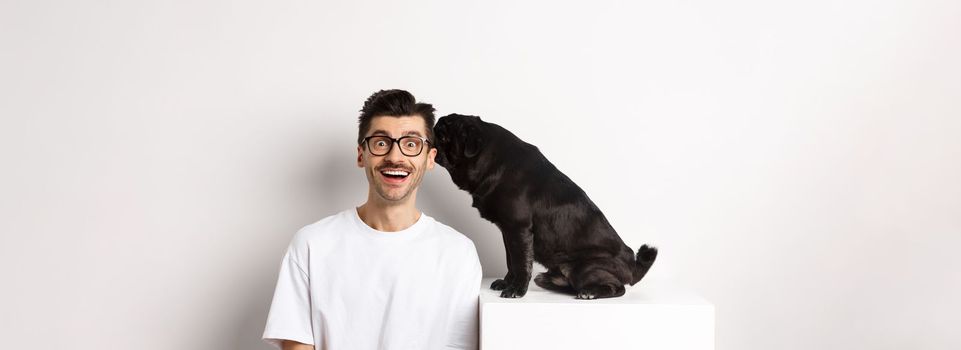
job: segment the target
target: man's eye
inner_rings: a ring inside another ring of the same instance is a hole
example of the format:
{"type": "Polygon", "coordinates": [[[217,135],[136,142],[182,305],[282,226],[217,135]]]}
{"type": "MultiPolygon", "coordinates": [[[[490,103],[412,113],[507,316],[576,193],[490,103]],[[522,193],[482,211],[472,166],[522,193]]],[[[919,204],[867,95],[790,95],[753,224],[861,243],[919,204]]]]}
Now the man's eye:
{"type": "Polygon", "coordinates": [[[382,141],[378,141],[375,146],[382,147],[386,146],[386,142],[382,141]]]}
{"type": "Polygon", "coordinates": [[[409,142],[405,145],[409,148],[414,148],[416,147],[416,143],[412,142],[409,142]]]}

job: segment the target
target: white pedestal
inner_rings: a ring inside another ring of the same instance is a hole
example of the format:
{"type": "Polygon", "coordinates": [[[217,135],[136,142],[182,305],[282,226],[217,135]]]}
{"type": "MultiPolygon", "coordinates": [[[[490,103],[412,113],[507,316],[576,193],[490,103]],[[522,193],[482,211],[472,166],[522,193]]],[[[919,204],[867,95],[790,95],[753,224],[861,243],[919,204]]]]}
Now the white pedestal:
{"type": "Polygon", "coordinates": [[[518,299],[499,298],[500,291],[489,290],[489,286],[495,278],[486,278],[483,283],[480,295],[480,350],[525,350],[548,349],[554,350],[635,349],[654,350],[659,349],[714,350],[714,306],[690,291],[664,281],[644,280],[632,287],[628,286],[627,293],[619,298],[588,300],[577,300],[572,296],[543,290],[531,282],[526,296],[518,299]]]}

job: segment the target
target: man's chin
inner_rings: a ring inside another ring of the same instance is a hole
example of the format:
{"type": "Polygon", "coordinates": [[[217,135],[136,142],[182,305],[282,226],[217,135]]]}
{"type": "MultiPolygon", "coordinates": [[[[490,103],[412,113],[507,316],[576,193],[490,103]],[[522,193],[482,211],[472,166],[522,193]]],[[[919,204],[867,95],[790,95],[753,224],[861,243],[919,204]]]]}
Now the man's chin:
{"type": "Polygon", "coordinates": [[[405,188],[386,188],[386,189],[382,187],[378,192],[381,198],[389,202],[401,202],[409,198],[410,193],[409,189],[405,188]]]}

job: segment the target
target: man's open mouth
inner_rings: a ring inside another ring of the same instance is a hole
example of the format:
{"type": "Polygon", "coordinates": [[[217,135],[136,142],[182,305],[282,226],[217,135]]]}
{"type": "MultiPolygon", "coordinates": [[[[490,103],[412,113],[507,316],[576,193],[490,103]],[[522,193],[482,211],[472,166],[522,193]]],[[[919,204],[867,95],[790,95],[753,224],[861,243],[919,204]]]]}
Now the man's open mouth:
{"type": "Polygon", "coordinates": [[[409,176],[410,172],[405,170],[393,169],[384,170],[380,171],[380,172],[388,182],[402,182],[409,176]]]}

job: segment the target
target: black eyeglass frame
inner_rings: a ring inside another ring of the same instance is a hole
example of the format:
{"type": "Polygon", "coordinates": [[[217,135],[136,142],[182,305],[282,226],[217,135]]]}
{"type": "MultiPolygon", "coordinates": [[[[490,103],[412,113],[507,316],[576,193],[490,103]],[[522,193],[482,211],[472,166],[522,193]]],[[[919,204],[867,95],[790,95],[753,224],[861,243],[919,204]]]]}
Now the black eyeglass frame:
{"type": "Polygon", "coordinates": [[[369,153],[375,156],[383,156],[389,154],[396,143],[400,152],[404,155],[410,157],[415,157],[420,155],[425,148],[424,145],[428,148],[433,147],[431,142],[427,138],[418,136],[410,135],[394,138],[384,135],[372,135],[364,138],[361,142],[361,144],[365,145],[369,153]],[[369,140],[376,137],[384,138],[391,141],[387,151],[382,154],[377,154],[373,152],[369,144],[369,140]],[[412,155],[405,153],[404,149],[400,145],[400,141],[407,138],[419,139],[423,142],[418,152],[412,155]]]}

